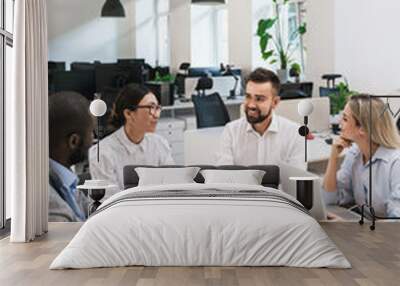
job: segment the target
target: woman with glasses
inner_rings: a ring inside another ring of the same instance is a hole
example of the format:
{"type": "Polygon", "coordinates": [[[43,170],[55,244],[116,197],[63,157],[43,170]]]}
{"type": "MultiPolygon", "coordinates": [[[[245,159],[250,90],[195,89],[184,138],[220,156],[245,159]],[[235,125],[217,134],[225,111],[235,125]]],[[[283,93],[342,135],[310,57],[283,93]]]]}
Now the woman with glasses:
{"type": "MultiPolygon", "coordinates": [[[[127,165],[163,165],[174,164],[171,154],[171,150],[167,141],[163,138],[154,132],[161,113],[161,108],[155,95],[147,88],[143,86],[135,84],[129,84],[122,89],[114,104],[111,121],[112,125],[118,128],[115,132],[100,141],[100,152],[99,163],[97,160],[97,145],[93,146],[89,152],[89,162],[90,172],[93,179],[102,179],[119,186],[117,191],[123,190],[123,168],[127,165]]],[[[107,196],[111,195],[113,191],[107,193],[107,196]]]]}
{"type": "Polygon", "coordinates": [[[378,98],[371,98],[372,109],[370,109],[369,95],[357,95],[351,97],[345,107],[341,123],[341,136],[333,144],[330,158],[324,179],[324,189],[329,192],[339,190],[339,203],[344,205],[355,203],[360,206],[368,202],[369,194],[369,165],[372,161],[372,203],[377,216],[400,217],[400,137],[391,114],[382,100],[378,98]],[[339,170],[337,170],[339,156],[345,148],[348,148],[343,162],[339,170]],[[369,135],[372,139],[371,154],[370,152],[369,135]],[[372,126],[369,122],[370,114],[372,119],[372,126]]]}

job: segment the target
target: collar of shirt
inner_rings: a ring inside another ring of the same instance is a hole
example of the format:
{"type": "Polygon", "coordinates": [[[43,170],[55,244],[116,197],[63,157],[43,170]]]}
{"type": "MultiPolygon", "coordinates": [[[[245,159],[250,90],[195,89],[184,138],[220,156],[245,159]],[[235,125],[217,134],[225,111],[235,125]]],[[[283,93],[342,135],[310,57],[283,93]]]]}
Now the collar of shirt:
{"type": "Polygon", "coordinates": [[[76,191],[76,187],[78,183],[78,178],[76,174],[74,173],[69,169],[52,159],[50,159],[49,162],[51,168],[55,173],[61,179],[63,183],[71,192],[75,192],[76,191]]]}
{"type": "MultiPolygon", "coordinates": [[[[385,147],[381,146],[380,145],[373,156],[372,160],[372,164],[379,160],[385,161],[386,163],[389,162],[393,154],[391,151],[392,150],[385,147]]],[[[358,156],[358,161],[359,159],[362,164],[362,155],[361,151],[359,151],[358,156]]],[[[366,168],[368,168],[370,163],[369,161],[365,164],[362,165],[366,168]]]]}
{"type": "MultiPolygon", "coordinates": [[[[275,133],[279,131],[279,127],[278,120],[277,116],[273,113],[272,112],[272,117],[271,122],[269,126],[262,136],[264,136],[266,133],[271,132],[275,132],[275,133]]],[[[248,132],[255,132],[257,135],[261,136],[258,132],[255,131],[253,127],[250,123],[249,124],[246,118],[247,125],[246,130],[248,132]]]]}
{"type": "Polygon", "coordinates": [[[146,140],[146,133],[144,136],[141,142],[138,144],[133,143],[128,137],[124,129],[124,126],[120,127],[116,132],[116,135],[119,140],[123,146],[127,149],[130,154],[134,153],[134,147],[139,148],[144,152],[146,152],[145,142],[146,140]]]}

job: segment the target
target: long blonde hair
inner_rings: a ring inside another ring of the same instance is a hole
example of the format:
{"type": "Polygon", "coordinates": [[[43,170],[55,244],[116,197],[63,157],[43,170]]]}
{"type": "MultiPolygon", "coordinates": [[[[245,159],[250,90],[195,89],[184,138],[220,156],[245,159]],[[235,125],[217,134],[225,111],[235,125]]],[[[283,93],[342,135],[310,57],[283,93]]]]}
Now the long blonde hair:
{"type": "Polygon", "coordinates": [[[356,123],[364,129],[368,136],[371,134],[371,138],[373,143],[384,146],[384,147],[393,149],[400,148],[400,135],[393,118],[389,111],[385,110],[386,106],[380,98],[374,97],[371,98],[372,126],[370,126],[370,110],[369,95],[363,94],[350,96],[348,103],[356,123]]]}

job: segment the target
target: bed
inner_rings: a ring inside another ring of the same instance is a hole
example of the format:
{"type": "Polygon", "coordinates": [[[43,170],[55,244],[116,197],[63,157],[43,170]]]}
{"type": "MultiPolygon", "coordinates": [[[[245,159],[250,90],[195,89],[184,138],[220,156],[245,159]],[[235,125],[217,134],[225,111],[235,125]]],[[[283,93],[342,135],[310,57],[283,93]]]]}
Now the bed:
{"type": "MultiPolygon", "coordinates": [[[[303,206],[291,196],[276,189],[279,183],[279,168],[275,166],[253,166],[249,167],[231,166],[218,167],[221,169],[258,169],[266,171],[261,185],[251,185],[232,183],[205,183],[200,172],[195,178],[195,182],[182,184],[164,184],[145,186],[138,186],[138,178],[136,166],[126,166],[124,172],[124,182],[127,189],[114,195],[105,201],[87,221],[72,240],[50,265],[50,269],[113,267],[137,265],[152,266],[273,266],[351,268],[350,264],[341,252],[303,206]]],[[[212,166],[201,166],[202,170],[216,168],[212,166]]]]}

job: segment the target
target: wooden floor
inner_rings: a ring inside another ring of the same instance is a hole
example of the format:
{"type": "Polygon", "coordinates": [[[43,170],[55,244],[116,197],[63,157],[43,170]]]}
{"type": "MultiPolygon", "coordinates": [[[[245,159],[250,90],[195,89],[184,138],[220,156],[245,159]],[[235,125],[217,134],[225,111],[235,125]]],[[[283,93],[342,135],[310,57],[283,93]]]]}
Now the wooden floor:
{"type": "Polygon", "coordinates": [[[0,241],[0,286],[35,285],[69,286],[80,285],[138,285],[142,286],[163,285],[171,286],[188,285],[254,285],[258,286],[265,285],[380,285],[388,286],[393,285],[400,285],[400,223],[378,222],[376,232],[369,231],[368,225],[360,226],[355,223],[347,223],[332,222],[321,224],[332,239],[344,253],[354,267],[348,270],[330,269],[311,269],[280,267],[139,267],[109,268],[82,270],[48,270],[49,265],[54,258],[59,253],[80,227],[79,223],[51,223],[49,234],[30,244],[10,244],[7,238],[0,241]]]}

